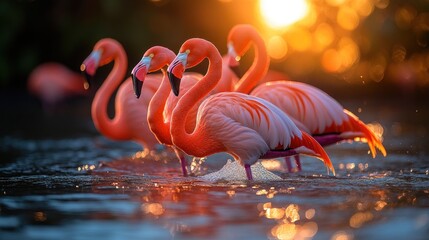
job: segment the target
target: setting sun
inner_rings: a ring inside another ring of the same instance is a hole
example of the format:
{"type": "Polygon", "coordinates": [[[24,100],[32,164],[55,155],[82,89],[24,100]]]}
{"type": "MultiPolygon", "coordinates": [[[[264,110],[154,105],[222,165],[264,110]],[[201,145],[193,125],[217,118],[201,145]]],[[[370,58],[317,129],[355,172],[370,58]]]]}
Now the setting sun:
{"type": "Polygon", "coordinates": [[[281,0],[260,0],[259,5],[260,11],[263,19],[270,27],[275,28],[281,28],[286,27],[296,22],[306,16],[308,12],[308,4],[306,0],[287,1],[281,0]]]}

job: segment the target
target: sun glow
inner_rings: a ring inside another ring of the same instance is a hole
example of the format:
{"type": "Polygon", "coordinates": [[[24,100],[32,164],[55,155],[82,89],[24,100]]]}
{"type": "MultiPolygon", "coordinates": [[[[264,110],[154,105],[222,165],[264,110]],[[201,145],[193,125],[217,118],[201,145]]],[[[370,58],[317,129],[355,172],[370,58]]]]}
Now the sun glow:
{"type": "Polygon", "coordinates": [[[267,24],[273,28],[281,28],[286,27],[294,23],[303,18],[308,14],[309,8],[308,4],[306,0],[296,0],[292,1],[278,0],[260,0],[259,5],[260,10],[262,17],[267,24]]]}

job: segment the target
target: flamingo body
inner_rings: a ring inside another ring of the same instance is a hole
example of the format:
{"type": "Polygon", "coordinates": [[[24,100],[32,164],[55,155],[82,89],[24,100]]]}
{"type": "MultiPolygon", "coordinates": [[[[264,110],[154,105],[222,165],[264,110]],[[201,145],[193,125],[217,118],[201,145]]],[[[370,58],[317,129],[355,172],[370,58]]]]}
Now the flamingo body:
{"type": "Polygon", "coordinates": [[[54,62],[47,62],[49,63],[44,63],[36,67],[29,75],[27,85],[28,91],[40,99],[46,107],[58,105],[67,98],[75,96],[81,96],[86,94],[84,87],[84,78],[79,74],[72,71],[62,64],[54,62]]]}
{"type": "Polygon", "coordinates": [[[173,144],[189,155],[202,157],[221,152],[226,152],[230,154],[246,168],[248,178],[252,180],[250,166],[271,150],[283,151],[286,155],[290,154],[305,153],[321,158],[329,168],[333,170],[332,164],[323,149],[313,138],[299,130],[286,114],[269,102],[256,97],[234,92],[225,92],[212,95],[202,102],[198,109],[196,126],[192,134],[185,131],[185,121],[191,108],[214,88],[221,77],[221,68],[222,62],[221,57],[214,45],[203,39],[194,38],[187,41],[183,44],[179,53],[168,68],[169,76],[175,95],[179,94],[176,83],[182,78],[183,71],[198,64],[207,57],[209,61],[209,68],[205,76],[180,99],[172,114],[171,127],[171,133],[173,144]],[[320,146],[315,148],[312,146],[320,146]]]}
{"type": "MultiPolygon", "coordinates": [[[[298,152],[316,153],[305,146],[304,139],[308,140],[296,126],[291,119],[278,108],[265,100],[244,94],[231,92],[225,92],[223,93],[215,94],[206,99],[200,106],[198,110],[197,122],[201,131],[205,131],[207,135],[221,143],[224,149],[245,165],[252,165],[270,151],[283,151],[303,146],[298,152]]],[[[210,152],[208,153],[200,153],[199,157],[212,154],[217,152],[210,152]]]]}

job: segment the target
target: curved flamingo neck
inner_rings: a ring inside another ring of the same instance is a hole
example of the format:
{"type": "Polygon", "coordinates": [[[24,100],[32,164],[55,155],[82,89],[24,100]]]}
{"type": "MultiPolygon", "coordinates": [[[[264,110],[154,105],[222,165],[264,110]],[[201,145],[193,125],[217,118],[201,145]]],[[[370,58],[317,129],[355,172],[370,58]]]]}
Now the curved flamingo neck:
{"type": "Polygon", "coordinates": [[[113,94],[118,88],[124,79],[126,73],[127,63],[127,59],[126,54],[123,48],[111,44],[107,46],[114,49],[114,56],[112,61],[114,61],[114,65],[111,71],[104,81],[100,88],[96,93],[92,103],[91,112],[92,117],[94,124],[99,131],[104,135],[110,138],[118,140],[125,139],[127,138],[126,133],[120,124],[121,114],[118,113],[119,110],[115,102],[115,115],[112,120],[108,115],[108,105],[109,101],[113,94]]]}
{"type": "Polygon", "coordinates": [[[254,61],[250,67],[235,86],[235,92],[247,93],[246,94],[250,93],[260,80],[264,77],[268,70],[270,62],[267,52],[264,40],[262,38],[259,33],[254,30],[249,30],[248,32],[250,40],[249,41],[253,42],[255,50],[254,61]]]}
{"type": "Polygon", "coordinates": [[[204,136],[204,132],[200,130],[199,122],[198,121],[193,133],[188,133],[185,128],[187,116],[188,116],[191,109],[214,89],[221,77],[222,59],[220,54],[214,46],[208,45],[207,46],[202,44],[201,47],[206,47],[207,53],[206,57],[209,61],[208,69],[205,75],[192,87],[182,97],[177,104],[173,112],[171,122],[171,135],[173,139],[173,143],[185,152],[192,152],[192,155],[200,157],[210,155],[208,148],[212,148],[215,143],[209,144],[210,138],[204,136]]]}
{"type": "MultiPolygon", "coordinates": [[[[171,137],[170,132],[170,122],[165,120],[163,114],[165,107],[170,91],[170,86],[164,69],[161,69],[163,75],[161,83],[158,89],[153,96],[149,104],[147,116],[148,123],[151,130],[154,134],[158,140],[160,142],[164,144],[172,145],[171,137]]],[[[173,60],[172,58],[170,62],[173,60]]]]}

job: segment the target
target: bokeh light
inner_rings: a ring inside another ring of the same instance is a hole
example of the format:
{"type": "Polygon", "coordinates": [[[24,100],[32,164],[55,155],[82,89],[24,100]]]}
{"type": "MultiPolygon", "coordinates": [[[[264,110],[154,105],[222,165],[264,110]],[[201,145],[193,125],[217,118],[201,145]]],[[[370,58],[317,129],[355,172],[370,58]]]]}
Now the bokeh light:
{"type": "Polygon", "coordinates": [[[260,0],[259,4],[262,17],[270,27],[275,28],[282,28],[288,26],[304,17],[308,11],[308,3],[304,0],[287,1],[281,0],[260,0]]]}
{"type": "Polygon", "coordinates": [[[286,41],[281,37],[277,35],[270,37],[267,44],[267,48],[269,56],[275,59],[281,59],[287,54],[288,48],[286,41]]]}
{"type": "Polygon", "coordinates": [[[337,14],[337,21],[339,25],[343,28],[347,30],[353,30],[358,26],[359,22],[359,17],[355,10],[352,8],[348,6],[344,6],[340,8],[337,14]]]}
{"type": "Polygon", "coordinates": [[[429,43],[426,36],[429,28],[429,13],[420,11],[413,3],[393,4],[388,0],[336,0],[314,1],[277,1],[261,0],[258,5],[261,16],[262,32],[266,41],[269,56],[279,65],[284,61],[284,69],[293,75],[300,76],[311,73],[318,69],[330,74],[336,74],[351,83],[364,83],[366,79],[378,83],[387,78],[410,91],[414,89],[415,83],[421,86],[429,84],[428,76],[429,58],[429,53],[417,53],[415,47],[411,47],[413,54],[410,53],[410,45],[400,44],[408,37],[400,35],[394,39],[389,39],[389,35],[383,36],[384,32],[388,33],[392,27],[404,30],[415,32],[415,45],[425,48],[429,43]],[[387,9],[393,13],[390,20],[379,12],[387,9]],[[393,44],[389,49],[384,44],[393,44]],[[375,28],[385,29],[374,32],[375,28]],[[293,10],[293,14],[289,14],[287,10],[293,10]],[[386,38],[388,42],[384,43],[382,38],[386,38]],[[375,11],[377,17],[373,17],[375,11]]]}

